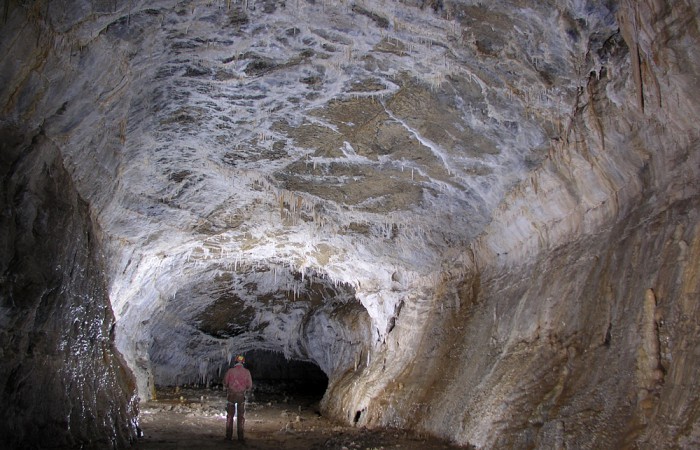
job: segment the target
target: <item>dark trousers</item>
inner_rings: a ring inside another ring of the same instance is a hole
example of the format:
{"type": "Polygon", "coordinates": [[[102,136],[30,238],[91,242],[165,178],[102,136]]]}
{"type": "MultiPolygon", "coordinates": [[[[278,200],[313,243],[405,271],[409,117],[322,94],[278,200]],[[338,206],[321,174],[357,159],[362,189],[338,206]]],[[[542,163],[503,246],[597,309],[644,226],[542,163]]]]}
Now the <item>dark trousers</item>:
{"type": "Polygon", "coordinates": [[[233,430],[233,423],[234,415],[237,415],[237,437],[239,441],[244,441],[245,407],[245,396],[243,392],[229,392],[227,396],[227,415],[226,436],[227,440],[232,438],[233,430]]]}

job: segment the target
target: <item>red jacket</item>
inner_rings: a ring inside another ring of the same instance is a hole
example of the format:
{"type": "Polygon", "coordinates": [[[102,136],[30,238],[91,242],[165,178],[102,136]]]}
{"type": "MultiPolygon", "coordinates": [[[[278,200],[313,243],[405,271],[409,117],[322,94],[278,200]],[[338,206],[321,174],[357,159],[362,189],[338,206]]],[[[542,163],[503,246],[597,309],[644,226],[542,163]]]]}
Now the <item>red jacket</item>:
{"type": "Polygon", "coordinates": [[[252,378],[249,370],[245,368],[242,364],[237,364],[232,368],[228,369],[225,375],[223,383],[228,390],[235,392],[243,392],[252,388],[252,378]]]}

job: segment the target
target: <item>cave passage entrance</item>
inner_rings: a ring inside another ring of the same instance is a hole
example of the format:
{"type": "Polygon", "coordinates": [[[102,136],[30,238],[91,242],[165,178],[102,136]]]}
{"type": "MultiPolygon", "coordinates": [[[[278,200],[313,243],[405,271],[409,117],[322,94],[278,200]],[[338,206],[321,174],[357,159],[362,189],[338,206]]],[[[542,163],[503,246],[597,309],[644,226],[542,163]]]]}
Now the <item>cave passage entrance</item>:
{"type": "Polygon", "coordinates": [[[320,400],[326,392],[328,385],[328,379],[325,373],[315,364],[311,362],[292,359],[288,361],[282,353],[267,351],[257,350],[246,353],[246,366],[251,372],[254,384],[254,394],[262,400],[266,399],[275,400],[283,400],[290,397],[305,397],[310,401],[320,400]]]}

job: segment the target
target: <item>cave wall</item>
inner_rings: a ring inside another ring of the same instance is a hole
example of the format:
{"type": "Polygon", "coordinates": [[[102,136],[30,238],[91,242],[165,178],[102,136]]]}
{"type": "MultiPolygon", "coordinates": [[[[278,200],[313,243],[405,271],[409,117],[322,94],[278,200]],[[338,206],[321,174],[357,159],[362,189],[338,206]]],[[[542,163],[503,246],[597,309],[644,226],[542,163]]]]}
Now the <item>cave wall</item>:
{"type": "MultiPolygon", "coordinates": [[[[53,145],[67,180],[71,181],[71,195],[76,195],[88,204],[90,223],[85,225],[89,230],[94,226],[103,231],[98,243],[93,242],[94,250],[105,256],[102,271],[92,273],[107,285],[104,295],[109,296],[112,252],[119,252],[120,242],[112,243],[113,236],[104,230],[114,225],[106,222],[104,211],[115,198],[116,180],[126,131],[126,117],[132,97],[129,91],[133,76],[150,67],[140,65],[128,40],[141,37],[142,31],[153,23],[142,23],[151,16],[130,17],[131,2],[121,0],[110,2],[68,0],[51,2],[3,2],[0,33],[0,54],[9,55],[0,62],[0,126],[12,131],[13,135],[28,136],[43,135],[43,140],[53,145]],[[128,22],[131,26],[125,30],[118,26],[128,22]],[[108,26],[116,20],[116,26],[108,26]]],[[[135,335],[121,338],[128,341],[120,350],[130,370],[138,374],[143,385],[142,396],[148,396],[147,380],[133,351],[140,343],[135,335]]],[[[121,395],[133,396],[130,386],[121,395]]],[[[122,225],[124,215],[118,215],[116,219],[122,225]]],[[[119,330],[114,333],[119,348],[119,330]]],[[[7,156],[8,168],[13,158],[7,156]]]]}
{"type": "Polygon", "coordinates": [[[11,448],[83,447],[100,448],[126,447],[136,438],[137,402],[134,377],[114,345],[114,317],[108,295],[104,235],[96,217],[97,197],[88,203],[85,194],[95,190],[80,182],[94,176],[97,185],[110,186],[115,160],[110,157],[110,146],[118,141],[118,135],[105,130],[105,122],[114,106],[106,95],[117,82],[119,71],[90,69],[102,63],[80,51],[93,36],[92,31],[79,28],[86,14],[100,14],[101,5],[92,5],[91,11],[78,7],[76,2],[42,2],[26,3],[9,1],[3,4],[0,48],[5,56],[0,66],[1,139],[0,159],[2,216],[0,226],[1,317],[2,363],[0,367],[3,406],[0,442],[11,448]],[[85,79],[95,80],[97,89],[88,88],[85,79]],[[98,159],[96,151],[107,148],[98,159]],[[72,32],[75,39],[65,39],[72,32]]]}
{"type": "Polygon", "coordinates": [[[373,354],[372,361],[336,383],[333,398],[325,403],[327,412],[352,424],[410,427],[480,448],[694,448],[700,444],[698,389],[693,376],[700,368],[695,354],[700,344],[697,301],[700,290],[700,212],[700,162],[696,122],[700,109],[697,96],[700,56],[694,43],[698,38],[697,7],[690,2],[622,2],[617,17],[623,39],[607,49],[609,61],[582,86],[561,140],[554,142],[545,162],[524,182],[515,187],[495,212],[493,221],[466,252],[452,252],[453,263],[443,265],[441,283],[434,289],[408,297],[392,331],[373,354]]]}
{"type": "Polygon", "coordinates": [[[686,448],[698,445],[695,373],[700,369],[695,355],[700,337],[696,326],[700,240],[696,200],[678,202],[659,212],[644,207],[610,230],[568,243],[522,267],[483,268],[464,281],[450,282],[432,301],[446,306],[434,308],[424,319],[425,333],[416,350],[415,364],[408,364],[371,405],[365,420],[388,425],[413,427],[482,448],[686,448]]]}
{"type": "Polygon", "coordinates": [[[88,205],[77,194],[56,147],[40,133],[27,137],[18,130],[4,127],[1,134],[0,171],[3,180],[0,190],[0,206],[3,212],[0,218],[0,272],[2,276],[0,287],[0,378],[2,409],[0,420],[0,440],[6,448],[40,448],[57,447],[124,448],[136,437],[137,404],[134,378],[114,346],[114,318],[107,293],[99,231],[91,217],[88,205]]]}

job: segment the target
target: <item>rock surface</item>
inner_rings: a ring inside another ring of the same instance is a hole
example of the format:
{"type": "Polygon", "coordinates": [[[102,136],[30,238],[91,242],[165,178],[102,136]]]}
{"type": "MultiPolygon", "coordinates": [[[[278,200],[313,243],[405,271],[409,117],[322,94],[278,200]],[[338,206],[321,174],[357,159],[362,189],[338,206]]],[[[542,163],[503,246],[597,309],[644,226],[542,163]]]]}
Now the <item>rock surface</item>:
{"type": "Polygon", "coordinates": [[[5,448],[125,448],[135,439],[137,406],[135,378],[114,346],[114,318],[108,296],[99,230],[93,223],[88,206],[76,192],[56,146],[43,135],[27,137],[7,128],[1,131],[2,139],[0,170],[4,179],[0,192],[0,203],[3,213],[0,219],[1,238],[0,271],[2,275],[0,322],[0,378],[2,409],[0,424],[0,440],[5,448]]]}
{"type": "MultiPolygon", "coordinates": [[[[149,398],[156,384],[205,383],[216,379],[235,353],[263,351],[317,364],[329,377],[323,412],[352,425],[407,427],[480,448],[695,447],[700,439],[697,411],[697,300],[700,289],[699,178],[700,65],[698,7],[693,1],[367,1],[73,1],[5,3],[0,41],[0,98],[2,126],[19,136],[39,136],[65,168],[70,183],[87,204],[79,230],[102,230],[91,251],[104,254],[104,269],[84,275],[95,283],[104,282],[116,320],[114,339],[135,377],[140,397],[149,398]]],[[[36,207],[19,205],[4,212],[3,230],[23,221],[36,207]]],[[[7,317],[20,317],[9,293],[19,285],[3,273],[3,304],[7,317]]],[[[49,263],[65,278],[72,267],[57,250],[49,263]]],[[[31,239],[18,255],[33,254],[43,248],[31,239]]],[[[112,413],[127,430],[134,416],[112,413]]],[[[23,137],[6,149],[28,148],[23,137]]],[[[4,187],[17,182],[5,170],[4,187]]],[[[104,404],[87,409],[104,415],[104,404]]],[[[130,405],[126,388],[119,404],[130,405]]]]}

